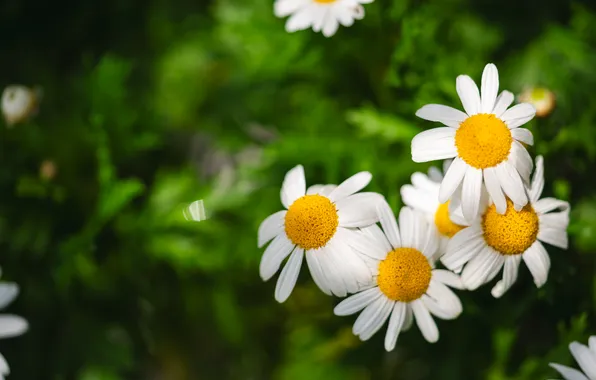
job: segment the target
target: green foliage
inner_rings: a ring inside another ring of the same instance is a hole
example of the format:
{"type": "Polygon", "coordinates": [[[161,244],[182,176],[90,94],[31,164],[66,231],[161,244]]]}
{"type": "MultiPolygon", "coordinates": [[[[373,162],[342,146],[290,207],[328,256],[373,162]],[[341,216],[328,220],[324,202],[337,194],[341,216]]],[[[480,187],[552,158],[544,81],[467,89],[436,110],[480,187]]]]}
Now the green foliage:
{"type": "Polygon", "coordinates": [[[574,365],[567,345],[596,333],[596,182],[593,173],[596,157],[596,11],[592,3],[448,0],[444,1],[381,0],[365,6],[367,16],[329,39],[309,31],[286,34],[283,20],[274,18],[271,0],[190,2],[72,2],[38,17],[27,2],[12,0],[1,7],[0,18],[5,26],[2,84],[42,85],[45,94],[40,112],[31,122],[0,130],[0,265],[5,279],[18,282],[23,292],[9,311],[27,317],[32,329],[22,337],[0,342],[0,349],[11,365],[10,379],[91,380],[141,379],[421,379],[533,380],[556,377],[548,362],[574,365]],[[545,156],[546,195],[568,200],[572,205],[569,251],[549,247],[552,265],[548,283],[537,291],[523,264],[518,282],[502,299],[492,299],[487,285],[474,292],[460,292],[465,312],[456,321],[438,321],[442,339],[435,345],[427,344],[416,329],[401,335],[395,352],[385,353],[381,333],[364,344],[350,333],[354,317],[336,317],[331,312],[338,301],[319,292],[304,271],[291,298],[283,305],[273,301],[274,281],[262,283],[257,271],[262,250],[256,248],[256,231],[263,218],[280,209],[279,190],[284,174],[295,165],[304,164],[308,183],[337,183],[363,169],[375,175],[368,189],[383,193],[394,208],[401,206],[399,190],[414,171],[426,171],[430,165],[411,161],[410,144],[413,135],[433,125],[415,117],[417,108],[430,102],[459,106],[454,79],[465,72],[477,80],[488,61],[499,66],[501,87],[518,93],[528,86],[544,86],[556,94],[556,107],[549,116],[529,123],[536,142],[530,153],[545,156]],[[182,214],[187,204],[202,198],[210,218],[200,222],[187,221],[182,214]],[[42,176],[39,168],[45,160],[55,165],[56,173],[42,176]]]}

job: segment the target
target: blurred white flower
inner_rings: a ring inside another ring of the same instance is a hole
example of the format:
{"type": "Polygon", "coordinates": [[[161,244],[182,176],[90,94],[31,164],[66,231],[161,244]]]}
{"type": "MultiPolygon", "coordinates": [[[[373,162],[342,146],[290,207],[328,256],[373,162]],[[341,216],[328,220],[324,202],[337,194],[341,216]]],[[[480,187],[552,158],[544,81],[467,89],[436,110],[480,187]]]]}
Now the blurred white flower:
{"type": "MultiPolygon", "coordinates": [[[[18,336],[26,332],[28,328],[28,324],[26,320],[19,316],[7,314],[0,314],[0,339],[18,336]]],[[[19,293],[19,289],[18,284],[6,282],[0,282],[0,309],[3,309],[11,303],[16,298],[19,293]]],[[[5,376],[10,374],[10,370],[8,364],[3,356],[0,353],[0,380],[3,380],[5,376]]]]}
{"type": "Polygon", "coordinates": [[[362,4],[372,3],[374,0],[277,0],[274,5],[274,12],[277,17],[283,17],[290,16],[286,23],[285,27],[287,32],[293,32],[306,29],[311,27],[314,32],[322,32],[325,37],[330,37],[335,34],[340,24],[347,27],[351,26],[355,20],[361,20],[364,16],[364,9],[362,4]]]}
{"type": "Polygon", "coordinates": [[[30,88],[20,85],[12,85],[5,88],[2,95],[2,112],[8,126],[11,127],[16,124],[27,120],[37,113],[42,94],[41,89],[37,88],[30,88]]]}

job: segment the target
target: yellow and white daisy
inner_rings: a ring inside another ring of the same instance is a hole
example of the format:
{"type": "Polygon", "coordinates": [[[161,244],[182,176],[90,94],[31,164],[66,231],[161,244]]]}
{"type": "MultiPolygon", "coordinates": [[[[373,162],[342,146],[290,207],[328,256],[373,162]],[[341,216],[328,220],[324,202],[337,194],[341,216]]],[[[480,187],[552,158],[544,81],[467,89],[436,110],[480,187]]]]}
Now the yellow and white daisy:
{"type": "Polygon", "coordinates": [[[439,243],[436,235],[422,214],[408,207],[403,207],[399,214],[399,226],[389,205],[384,201],[379,202],[378,211],[382,230],[376,225],[364,228],[363,232],[367,237],[357,249],[378,260],[372,287],[349,297],[335,307],[334,314],[341,316],[349,315],[362,311],[354,323],[353,333],[364,341],[373,336],[389,318],[388,328],[385,337],[385,348],[388,352],[394,349],[399,333],[408,329],[415,320],[425,339],[429,342],[436,342],[439,338],[439,331],[431,314],[442,319],[455,319],[462,311],[462,305],[459,299],[448,286],[456,288],[463,288],[459,276],[449,271],[433,268],[433,256],[439,243]]]}
{"type": "Polygon", "coordinates": [[[559,372],[563,376],[564,380],[596,380],[596,336],[589,337],[589,346],[583,345],[577,342],[573,342],[569,345],[569,349],[582,370],[581,372],[573,368],[554,363],[550,363],[550,366],[559,372]]]}
{"type": "Polygon", "coordinates": [[[372,3],[374,0],[276,0],[274,4],[274,12],[277,17],[283,17],[290,16],[286,23],[285,27],[287,32],[293,32],[306,29],[311,27],[314,32],[322,32],[325,37],[330,37],[335,34],[340,24],[347,27],[351,26],[355,20],[361,20],[364,16],[364,9],[362,4],[372,3]]]}
{"type": "Polygon", "coordinates": [[[473,224],[457,233],[448,243],[446,254],[441,257],[442,263],[448,268],[457,272],[465,265],[462,274],[463,285],[469,290],[473,290],[493,279],[504,266],[503,279],[498,282],[491,291],[494,297],[501,297],[516,281],[521,260],[525,262],[533,277],[536,286],[541,287],[547,280],[550,264],[550,258],[541,241],[563,249],[568,247],[567,227],[569,223],[570,206],[567,202],[551,198],[540,198],[544,185],[543,157],[539,155],[536,159],[536,168],[529,192],[530,203],[517,212],[511,200],[507,200],[507,208],[505,214],[499,214],[494,205],[487,201],[473,224]]]}
{"type": "Polygon", "coordinates": [[[405,205],[410,207],[419,212],[423,213],[438,237],[440,243],[436,255],[437,259],[446,252],[447,243],[450,238],[466,226],[460,224],[467,222],[457,213],[449,213],[450,200],[445,203],[440,203],[438,199],[440,184],[443,178],[443,172],[447,171],[450,161],[446,160],[444,165],[445,169],[442,171],[435,167],[430,167],[428,175],[418,172],[414,173],[411,177],[411,184],[403,185],[400,190],[401,196],[405,205]]]}
{"type": "Polygon", "coordinates": [[[488,64],[484,69],[480,91],[472,79],[465,75],[457,76],[456,88],[466,113],[444,105],[433,104],[425,105],[416,112],[417,116],[427,120],[440,122],[447,127],[436,128],[419,133],[412,141],[412,159],[416,162],[424,162],[443,159],[455,158],[441,184],[439,195],[439,203],[446,203],[454,193],[461,194],[463,215],[468,222],[472,222],[480,206],[480,200],[483,183],[493,199],[498,213],[503,214],[507,208],[506,195],[512,200],[517,211],[528,203],[523,182],[528,182],[532,169],[532,159],[522,143],[533,145],[533,137],[529,129],[518,128],[533,118],[536,111],[531,104],[524,103],[508,108],[514,100],[514,94],[504,90],[498,97],[499,81],[498,72],[495,64],[488,64]]]}
{"type": "MultiPolygon", "coordinates": [[[[0,314],[0,339],[15,337],[20,335],[27,331],[28,327],[27,321],[23,318],[19,316],[7,314],[0,314]]],[[[13,283],[3,282],[0,285],[0,309],[3,309],[11,303],[17,296],[19,292],[19,288],[17,284],[13,283]]],[[[0,353],[0,380],[3,380],[5,376],[10,374],[10,370],[6,360],[0,353]]]]}
{"type": "Polygon", "coordinates": [[[290,256],[281,273],[275,289],[275,299],[281,303],[287,299],[295,286],[304,256],[314,281],[323,292],[329,295],[344,296],[348,293],[354,293],[370,283],[372,276],[367,262],[363,255],[351,248],[354,244],[358,245],[363,236],[356,228],[368,226],[377,222],[376,204],[384,198],[380,194],[368,192],[357,193],[371,182],[372,175],[367,172],[357,173],[339,185],[316,185],[306,189],[304,170],[302,166],[298,165],[286,174],[281,191],[281,202],[286,209],[273,214],[262,222],[258,231],[258,246],[261,247],[272,240],[263,255],[260,264],[260,275],[264,281],[269,280],[279,269],[283,261],[290,256]]]}

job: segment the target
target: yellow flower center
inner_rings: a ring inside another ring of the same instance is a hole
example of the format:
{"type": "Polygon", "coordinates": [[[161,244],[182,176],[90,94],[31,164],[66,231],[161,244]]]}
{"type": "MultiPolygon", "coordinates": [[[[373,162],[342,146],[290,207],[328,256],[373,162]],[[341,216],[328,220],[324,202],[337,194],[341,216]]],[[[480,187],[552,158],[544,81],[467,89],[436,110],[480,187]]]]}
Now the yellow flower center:
{"type": "Polygon", "coordinates": [[[455,141],[459,156],[469,165],[478,169],[483,169],[496,166],[507,158],[512,145],[513,139],[510,131],[503,121],[493,114],[477,114],[467,118],[462,122],[456,132],[455,141]]]}
{"type": "Polygon", "coordinates": [[[295,244],[305,249],[316,249],[325,246],[335,233],[338,226],[338,215],[334,204],[326,197],[319,195],[305,195],[294,202],[289,208],[285,217],[285,232],[289,239],[295,244]]]}
{"type": "Polygon", "coordinates": [[[440,234],[450,238],[458,232],[465,227],[452,222],[449,216],[449,200],[447,202],[439,205],[435,214],[434,221],[437,228],[440,234]]]}
{"type": "Polygon", "coordinates": [[[329,4],[334,2],[338,0],[312,0],[316,3],[325,4],[329,4]]]}
{"type": "Polygon", "coordinates": [[[380,289],[388,298],[395,301],[410,302],[420,298],[427,291],[431,278],[431,267],[426,257],[418,250],[411,248],[398,248],[388,253],[385,259],[380,262],[377,282],[380,289]]]}
{"type": "Polygon", "coordinates": [[[490,206],[483,216],[482,223],[484,234],[484,238],[487,244],[503,255],[514,255],[524,253],[536,240],[538,232],[539,222],[537,214],[529,204],[524,207],[521,211],[517,212],[513,207],[513,203],[507,199],[507,208],[504,215],[498,214],[494,205],[490,206]]]}

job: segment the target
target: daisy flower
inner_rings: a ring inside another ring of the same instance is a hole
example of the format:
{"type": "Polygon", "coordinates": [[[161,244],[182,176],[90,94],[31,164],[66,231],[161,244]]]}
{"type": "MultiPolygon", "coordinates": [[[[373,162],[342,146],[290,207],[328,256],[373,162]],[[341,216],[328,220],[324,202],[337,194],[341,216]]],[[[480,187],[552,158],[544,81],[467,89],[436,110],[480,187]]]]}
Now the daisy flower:
{"type": "Polygon", "coordinates": [[[372,175],[367,172],[357,173],[339,185],[315,185],[306,190],[304,170],[302,166],[298,165],[287,173],[283,182],[281,192],[281,202],[286,209],[275,213],[266,218],[261,224],[258,231],[258,246],[261,247],[272,240],[263,255],[260,264],[260,275],[264,281],[269,280],[279,269],[285,258],[289,258],[280,275],[276,285],[275,298],[280,303],[287,299],[295,286],[304,256],[314,281],[323,292],[329,295],[345,296],[348,292],[353,293],[370,283],[371,274],[366,259],[351,247],[363,238],[356,227],[365,227],[377,222],[376,203],[384,198],[380,194],[367,192],[355,194],[371,182],[372,175]]]}
{"type": "Polygon", "coordinates": [[[493,279],[503,266],[503,278],[492,288],[492,296],[499,298],[516,282],[520,263],[522,259],[530,271],[537,287],[541,287],[547,280],[551,260],[542,242],[564,249],[569,245],[566,231],[569,221],[570,206],[567,202],[551,198],[540,198],[544,185],[543,157],[539,155],[536,159],[536,168],[529,192],[530,203],[517,212],[511,200],[507,200],[507,208],[505,214],[499,214],[494,205],[487,201],[478,218],[467,228],[460,231],[449,241],[446,254],[440,259],[446,267],[457,272],[466,264],[462,274],[462,281],[467,289],[473,290],[493,279]]]}
{"type": "Polygon", "coordinates": [[[274,4],[274,12],[277,17],[284,17],[292,15],[287,21],[285,26],[286,32],[293,32],[311,27],[313,31],[317,32],[321,31],[325,37],[330,37],[335,34],[340,24],[347,27],[351,26],[355,20],[361,20],[364,16],[364,9],[361,4],[372,3],[373,0],[276,0],[274,4]]]}
{"type": "MultiPolygon", "coordinates": [[[[22,334],[27,331],[28,327],[27,321],[21,317],[7,314],[2,314],[0,317],[0,339],[14,337],[22,334]]],[[[17,296],[19,292],[19,288],[17,284],[13,283],[2,282],[0,285],[0,308],[2,309],[9,305],[17,296]]],[[[6,360],[0,353],[0,380],[3,380],[5,376],[10,374],[10,370],[6,360]]]]}
{"type": "Polygon", "coordinates": [[[439,331],[431,314],[443,319],[455,319],[462,311],[462,303],[449,287],[463,288],[458,275],[446,270],[434,269],[432,258],[439,243],[436,235],[422,214],[404,206],[399,213],[399,226],[389,205],[384,200],[377,205],[382,231],[376,224],[362,230],[367,239],[357,249],[378,260],[372,287],[349,297],[335,307],[334,314],[341,316],[349,315],[362,311],[354,323],[353,333],[364,341],[373,336],[383,325],[389,319],[385,340],[385,348],[388,352],[394,349],[400,332],[409,329],[414,319],[426,340],[431,343],[439,340],[439,331]]]}
{"type": "Polygon", "coordinates": [[[536,111],[531,104],[524,103],[508,108],[514,100],[514,94],[504,90],[498,97],[499,79],[495,64],[488,64],[484,69],[480,91],[472,79],[465,75],[458,76],[456,82],[457,92],[462,102],[465,113],[450,107],[436,104],[425,105],[416,112],[417,116],[427,120],[440,122],[446,126],[421,132],[412,141],[412,158],[416,163],[451,158],[455,158],[441,184],[439,195],[439,203],[445,203],[454,193],[461,194],[463,215],[468,222],[472,222],[480,206],[480,200],[483,184],[494,201],[498,214],[504,214],[507,208],[506,195],[513,201],[516,210],[521,210],[528,202],[523,184],[528,182],[532,169],[532,159],[522,143],[533,145],[533,137],[529,129],[518,128],[533,118],[536,111]]]}
{"type": "Polygon", "coordinates": [[[449,209],[450,201],[441,204],[438,200],[440,185],[443,178],[443,172],[447,171],[450,161],[446,160],[444,164],[445,169],[442,171],[434,167],[430,167],[428,175],[418,172],[414,173],[411,177],[411,184],[407,184],[401,187],[400,192],[404,204],[424,214],[439,239],[439,247],[436,254],[438,259],[446,250],[448,240],[466,226],[458,224],[466,221],[456,217],[457,214],[451,213],[449,209]]]}
{"type": "Polygon", "coordinates": [[[583,345],[577,342],[573,342],[569,345],[569,349],[582,370],[580,371],[569,367],[554,363],[550,363],[550,366],[559,372],[565,380],[596,380],[596,335],[589,338],[589,346],[583,345]]]}

